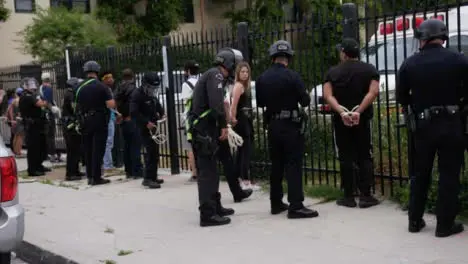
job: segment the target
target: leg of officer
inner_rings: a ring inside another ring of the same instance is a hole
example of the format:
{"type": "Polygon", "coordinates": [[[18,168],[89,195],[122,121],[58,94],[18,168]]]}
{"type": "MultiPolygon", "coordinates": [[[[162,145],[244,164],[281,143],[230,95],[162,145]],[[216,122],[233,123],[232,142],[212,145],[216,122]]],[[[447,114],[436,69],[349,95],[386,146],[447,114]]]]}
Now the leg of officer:
{"type": "Polygon", "coordinates": [[[108,136],[108,132],[107,125],[105,128],[97,129],[96,130],[94,134],[93,141],[93,173],[95,178],[94,179],[96,180],[101,179],[102,175],[102,168],[103,160],[106,149],[106,141],[108,136]]]}
{"type": "Polygon", "coordinates": [[[414,136],[415,152],[414,162],[415,168],[415,175],[411,178],[410,189],[409,220],[409,232],[419,232],[425,225],[423,218],[429,188],[431,184],[432,177],[431,177],[434,159],[436,152],[436,148],[434,140],[433,141],[434,135],[438,132],[432,131],[435,127],[430,127],[424,130],[420,129],[416,131],[414,136]]]}
{"type": "Polygon", "coordinates": [[[358,159],[357,163],[359,168],[359,188],[360,192],[359,205],[360,208],[367,208],[379,204],[379,201],[371,195],[371,189],[373,182],[373,165],[371,151],[372,153],[371,132],[371,122],[368,120],[361,120],[357,127],[357,139],[358,159]]]}
{"type": "Polygon", "coordinates": [[[220,147],[218,151],[218,157],[221,162],[223,166],[223,170],[230,190],[233,196],[235,202],[240,202],[248,197],[252,194],[252,190],[242,190],[239,184],[237,171],[238,171],[234,163],[233,158],[230,152],[229,145],[228,141],[226,140],[220,142],[220,147]]]}
{"type": "Polygon", "coordinates": [[[143,186],[155,189],[160,188],[163,181],[157,178],[157,164],[158,154],[159,150],[157,145],[153,139],[152,139],[148,129],[145,126],[141,131],[142,140],[146,150],[145,157],[145,170],[144,179],[142,183],[143,186]]]}
{"type": "Polygon", "coordinates": [[[349,207],[355,207],[357,206],[356,202],[354,198],[354,190],[353,186],[354,178],[354,163],[356,159],[355,151],[356,151],[355,147],[356,139],[353,138],[354,130],[355,128],[345,126],[341,120],[335,117],[334,121],[335,135],[335,139],[338,150],[340,165],[342,187],[344,192],[344,197],[336,201],[337,205],[349,207]]]}
{"type": "Polygon", "coordinates": [[[438,156],[438,164],[439,174],[437,206],[437,224],[436,235],[439,237],[445,237],[463,231],[463,225],[454,222],[457,214],[458,214],[460,207],[459,195],[460,189],[460,172],[464,157],[463,136],[459,128],[458,121],[448,123],[439,126],[441,130],[447,130],[447,136],[439,141],[438,156]]]}
{"type": "Polygon", "coordinates": [[[84,152],[84,161],[86,168],[86,174],[89,182],[91,182],[94,177],[92,164],[93,166],[93,144],[94,132],[89,129],[85,129],[83,132],[82,136],[82,140],[84,152]]]}
{"type": "Polygon", "coordinates": [[[283,147],[282,143],[280,139],[280,130],[281,124],[276,120],[272,120],[269,129],[268,137],[269,143],[269,150],[272,167],[271,169],[270,182],[270,192],[271,214],[278,214],[288,209],[288,205],[282,202],[283,196],[283,188],[282,184],[285,167],[284,166],[284,154],[283,147]]]}
{"type": "Polygon", "coordinates": [[[122,123],[122,130],[124,141],[124,154],[123,152],[124,158],[125,170],[127,178],[130,178],[135,176],[134,174],[133,176],[132,155],[134,155],[135,154],[131,151],[131,147],[134,142],[132,142],[132,139],[131,120],[124,120],[122,123]]]}
{"type": "Polygon", "coordinates": [[[45,174],[40,170],[39,166],[41,162],[40,151],[40,136],[37,130],[34,125],[28,125],[26,128],[26,132],[27,152],[27,156],[28,172],[29,176],[41,176],[45,174]]]}

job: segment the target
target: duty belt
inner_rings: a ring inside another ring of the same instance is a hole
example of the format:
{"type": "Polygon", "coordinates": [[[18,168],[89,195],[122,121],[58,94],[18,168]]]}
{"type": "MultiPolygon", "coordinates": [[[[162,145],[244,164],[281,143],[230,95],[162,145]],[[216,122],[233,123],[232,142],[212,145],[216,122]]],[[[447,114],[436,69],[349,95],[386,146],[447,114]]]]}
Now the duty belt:
{"type": "Polygon", "coordinates": [[[433,106],[426,109],[425,109],[417,115],[417,118],[421,120],[427,120],[432,118],[430,117],[434,117],[446,115],[450,116],[458,114],[460,110],[458,105],[449,105],[445,106],[433,106]]]}
{"type": "Polygon", "coordinates": [[[278,113],[274,114],[271,115],[271,119],[274,120],[291,120],[297,122],[301,121],[300,120],[300,115],[298,110],[282,110],[278,113]]]}

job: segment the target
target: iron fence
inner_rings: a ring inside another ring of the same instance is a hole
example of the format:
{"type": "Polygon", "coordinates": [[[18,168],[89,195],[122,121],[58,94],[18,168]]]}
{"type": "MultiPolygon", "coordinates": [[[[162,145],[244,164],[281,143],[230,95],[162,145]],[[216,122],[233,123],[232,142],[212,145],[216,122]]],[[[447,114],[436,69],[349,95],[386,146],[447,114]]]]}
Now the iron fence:
{"type": "MultiPolygon", "coordinates": [[[[414,37],[414,28],[426,18],[442,19],[448,25],[450,36],[447,46],[461,52],[468,52],[468,8],[465,3],[459,1],[455,4],[437,5],[421,4],[417,1],[398,6],[386,3],[376,3],[359,5],[347,4],[333,8],[327,7],[314,7],[310,16],[303,16],[303,21],[296,23],[287,23],[283,21],[262,21],[256,24],[239,23],[237,27],[226,26],[200,32],[170,35],[160,39],[130,45],[99,50],[88,47],[82,50],[69,50],[71,76],[84,77],[81,68],[86,60],[97,60],[105,71],[112,71],[118,83],[122,69],[131,68],[134,72],[138,84],[145,71],[157,71],[163,79],[162,89],[158,95],[167,112],[169,121],[164,124],[162,129],[170,138],[162,145],[160,166],[170,168],[173,173],[188,169],[187,155],[182,143],[185,135],[181,129],[184,109],[181,93],[181,87],[184,80],[182,68],[186,60],[193,59],[200,63],[202,72],[211,67],[215,53],[222,47],[233,47],[242,51],[252,70],[252,91],[255,95],[255,78],[271,64],[266,50],[275,40],[282,39],[290,41],[295,51],[295,56],[290,67],[299,72],[312,99],[309,109],[310,126],[307,135],[304,165],[304,179],[307,184],[325,184],[340,186],[340,170],[335,143],[330,110],[322,98],[322,81],[327,70],[339,62],[335,46],[344,36],[358,39],[362,46],[361,60],[373,64],[379,71],[381,78],[380,94],[374,105],[374,115],[372,129],[374,164],[374,171],[376,178],[376,189],[382,193],[393,193],[395,185],[403,185],[411,173],[410,139],[402,123],[400,107],[395,101],[395,82],[398,68],[404,59],[418,51],[418,44],[414,37]]],[[[255,148],[250,172],[256,177],[268,177],[270,170],[268,144],[261,113],[263,109],[255,108],[255,148]]],[[[42,65],[42,70],[53,73],[56,100],[61,104],[66,73],[65,61],[50,65],[42,65]]],[[[21,76],[18,69],[9,72],[1,69],[0,80],[4,87],[17,88],[21,76]]],[[[1,128],[4,139],[10,138],[8,130],[3,124],[1,128]]],[[[254,96],[252,105],[256,105],[254,96]]]]}

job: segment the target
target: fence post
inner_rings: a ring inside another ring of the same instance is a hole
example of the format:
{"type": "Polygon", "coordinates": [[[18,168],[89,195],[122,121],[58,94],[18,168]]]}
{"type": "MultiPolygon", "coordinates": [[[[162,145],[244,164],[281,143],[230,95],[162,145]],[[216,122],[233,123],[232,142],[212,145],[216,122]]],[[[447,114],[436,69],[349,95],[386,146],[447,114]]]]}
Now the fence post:
{"type": "Polygon", "coordinates": [[[248,23],[246,22],[239,22],[237,26],[237,40],[238,48],[242,53],[245,61],[248,62],[250,61],[250,57],[248,43],[248,23]]]}
{"type": "Polygon", "coordinates": [[[164,88],[166,96],[167,114],[168,127],[169,139],[170,159],[171,165],[171,174],[179,174],[180,172],[178,145],[177,120],[175,102],[175,94],[173,72],[173,62],[172,55],[169,48],[171,44],[170,36],[164,36],[162,50],[162,54],[165,76],[167,76],[167,82],[163,82],[163,85],[169,86],[164,88]]]}
{"type": "Polygon", "coordinates": [[[343,30],[343,38],[352,38],[358,41],[359,43],[359,31],[358,14],[356,5],[353,3],[346,3],[342,5],[343,21],[344,21],[343,30]]]}

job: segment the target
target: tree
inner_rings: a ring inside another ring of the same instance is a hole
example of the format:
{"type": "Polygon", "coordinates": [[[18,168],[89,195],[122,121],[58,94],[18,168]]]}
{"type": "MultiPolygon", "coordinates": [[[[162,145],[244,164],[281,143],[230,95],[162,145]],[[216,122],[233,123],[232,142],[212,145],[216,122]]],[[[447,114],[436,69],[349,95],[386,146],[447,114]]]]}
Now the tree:
{"type": "Polygon", "coordinates": [[[71,45],[71,47],[81,48],[89,44],[95,47],[105,47],[116,43],[115,31],[106,22],[96,19],[89,15],[74,11],[70,11],[65,8],[53,8],[49,9],[39,9],[31,24],[17,34],[20,36],[21,49],[24,53],[32,55],[36,59],[47,61],[58,60],[64,56],[64,51],[67,45],[71,45]]]}
{"type": "Polygon", "coordinates": [[[10,14],[10,10],[5,7],[5,0],[1,0],[3,1],[0,1],[0,21],[6,21],[9,17],[10,14]]]}
{"type": "Polygon", "coordinates": [[[178,27],[178,24],[182,21],[183,5],[183,0],[98,0],[98,5],[97,16],[106,19],[114,28],[117,33],[119,43],[126,43],[139,42],[143,40],[151,39],[163,36],[167,34],[178,27]]]}

